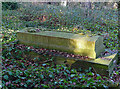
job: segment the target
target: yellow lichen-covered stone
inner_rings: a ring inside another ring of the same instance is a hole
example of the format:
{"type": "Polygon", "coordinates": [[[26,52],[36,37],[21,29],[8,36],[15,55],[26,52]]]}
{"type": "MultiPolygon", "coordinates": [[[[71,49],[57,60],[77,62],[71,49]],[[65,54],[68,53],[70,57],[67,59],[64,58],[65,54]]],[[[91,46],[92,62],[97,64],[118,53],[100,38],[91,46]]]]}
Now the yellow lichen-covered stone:
{"type": "Polygon", "coordinates": [[[76,54],[80,54],[82,56],[87,56],[91,58],[95,58],[94,59],[100,55],[100,53],[104,51],[103,38],[99,36],[86,37],[85,35],[82,35],[70,33],[61,32],[49,31],[42,31],[35,33],[31,33],[23,31],[19,31],[21,32],[17,32],[17,37],[20,42],[25,44],[34,45],[50,49],[56,49],[58,50],[67,52],[76,54]]]}

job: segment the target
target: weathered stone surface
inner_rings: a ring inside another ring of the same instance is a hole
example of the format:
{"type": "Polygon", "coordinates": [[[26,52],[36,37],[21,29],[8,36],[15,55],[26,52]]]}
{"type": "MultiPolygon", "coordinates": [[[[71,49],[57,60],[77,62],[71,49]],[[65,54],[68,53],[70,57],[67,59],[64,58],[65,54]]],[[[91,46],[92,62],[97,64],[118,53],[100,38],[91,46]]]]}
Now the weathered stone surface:
{"type": "Polygon", "coordinates": [[[94,70],[93,71],[99,74],[109,76],[112,74],[114,67],[115,69],[116,64],[118,61],[118,57],[117,53],[101,58],[98,58],[94,60],[86,60],[88,61],[84,60],[71,58],[59,57],[61,56],[55,57],[55,60],[56,64],[64,64],[64,61],[68,61],[65,63],[68,64],[70,66],[72,67],[70,68],[80,69],[78,68],[89,69],[87,68],[92,67],[94,70]]]}
{"type": "MultiPolygon", "coordinates": [[[[52,56],[55,63],[58,64],[66,64],[70,66],[72,68],[78,69],[80,68],[85,69],[89,69],[87,68],[92,67],[94,70],[93,71],[101,75],[111,76],[110,75],[112,74],[114,67],[115,69],[116,64],[118,61],[118,54],[116,53],[102,58],[98,58],[94,60],[86,60],[82,59],[78,58],[80,59],[70,58],[59,56],[52,56]]],[[[34,57],[38,57],[39,55],[40,59],[42,57],[43,59],[50,58],[48,55],[44,56],[37,53],[31,52],[27,53],[27,55],[30,55],[31,60],[32,59],[34,59],[34,57]]],[[[34,60],[40,63],[42,61],[36,60],[34,60]]],[[[50,63],[52,62],[47,62],[50,63]]]]}
{"type": "Polygon", "coordinates": [[[88,68],[91,67],[95,69],[95,73],[96,72],[103,75],[109,75],[107,76],[111,75],[112,72],[115,67],[117,62],[118,62],[118,54],[116,53],[102,58],[98,58],[94,60],[85,61],[83,60],[78,60],[71,65],[72,68],[77,68],[78,69],[80,67],[84,68],[88,68]]]}
{"type": "Polygon", "coordinates": [[[82,35],[70,33],[61,32],[49,31],[41,31],[36,33],[32,33],[26,32],[24,30],[20,32],[17,32],[17,37],[21,44],[22,43],[29,45],[34,45],[49,49],[54,49],[67,52],[76,54],[80,54],[82,56],[87,56],[91,58],[97,58],[100,54],[100,53],[104,51],[103,38],[99,36],[86,37],[85,35],[82,35]]]}

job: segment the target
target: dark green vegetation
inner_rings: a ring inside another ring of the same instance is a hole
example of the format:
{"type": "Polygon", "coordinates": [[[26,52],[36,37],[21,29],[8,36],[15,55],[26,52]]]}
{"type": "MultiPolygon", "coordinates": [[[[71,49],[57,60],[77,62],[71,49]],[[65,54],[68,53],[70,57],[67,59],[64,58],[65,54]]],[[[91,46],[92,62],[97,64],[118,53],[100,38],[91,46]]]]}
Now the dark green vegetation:
{"type": "MultiPolygon", "coordinates": [[[[87,70],[86,70],[79,69],[77,73],[77,70],[69,68],[71,67],[66,67],[66,65],[65,64],[61,65],[56,65],[54,61],[51,57],[50,59],[48,58],[44,59],[35,57],[36,58],[32,59],[29,56],[31,55],[27,55],[27,52],[29,52],[35,48],[31,46],[32,47],[24,46],[25,47],[19,46],[16,42],[14,43],[7,45],[3,45],[3,55],[2,59],[3,65],[3,85],[5,89],[5,86],[10,88],[11,86],[13,89],[18,88],[28,88],[39,87],[50,88],[69,87],[91,87],[95,88],[98,87],[102,87],[106,88],[115,81],[116,83],[116,81],[119,76],[119,71],[114,71],[113,76],[112,74],[113,78],[110,79],[104,76],[99,76],[101,75],[92,72],[92,68],[91,67],[87,70]],[[53,62],[49,64],[48,63],[44,63],[45,60],[49,61],[50,60],[53,62]],[[113,79],[116,78],[115,80],[113,79]]],[[[44,56],[47,54],[43,53],[44,56]]]]}
{"type": "Polygon", "coordinates": [[[101,75],[92,72],[92,68],[87,69],[89,70],[84,70],[84,71],[80,69],[79,72],[74,69],[69,68],[71,67],[66,67],[66,65],[56,65],[53,59],[51,64],[45,63],[44,63],[45,60],[49,60],[49,58],[43,59],[37,59],[37,57],[34,58],[34,60],[39,60],[43,61],[43,63],[41,63],[34,61],[25,53],[28,52],[33,48],[27,48],[27,50],[22,50],[18,48],[17,47],[18,42],[12,42],[16,40],[16,31],[24,28],[30,26],[34,27],[34,26],[38,27],[39,26],[52,29],[52,30],[69,31],[77,32],[81,32],[85,33],[89,29],[93,34],[97,34],[101,35],[106,33],[108,34],[104,36],[104,45],[112,51],[113,53],[117,51],[118,44],[117,35],[118,31],[117,18],[117,11],[112,9],[108,10],[98,10],[96,9],[92,11],[95,13],[91,13],[90,17],[85,17],[83,11],[84,10],[77,7],[76,8],[72,8],[48,5],[41,5],[37,6],[33,5],[30,8],[30,5],[22,6],[25,4],[22,4],[21,7],[16,10],[7,10],[2,12],[2,23],[3,21],[2,27],[3,33],[2,38],[2,53],[3,71],[2,75],[3,79],[2,80],[3,86],[4,88],[8,87],[8,88],[12,87],[13,89],[20,88],[24,88],[43,87],[51,88],[66,87],[91,87],[95,88],[98,87],[102,87],[106,88],[110,86],[113,86],[116,82],[115,86],[118,86],[120,81],[120,67],[119,63],[115,69],[114,68],[113,74],[110,78],[103,76],[99,76],[101,75]],[[80,27],[76,27],[76,25],[80,25],[80,27]]]}
{"type": "Polygon", "coordinates": [[[2,10],[8,10],[6,9],[13,10],[14,10],[18,8],[19,7],[18,3],[12,2],[2,2],[2,10]]]}

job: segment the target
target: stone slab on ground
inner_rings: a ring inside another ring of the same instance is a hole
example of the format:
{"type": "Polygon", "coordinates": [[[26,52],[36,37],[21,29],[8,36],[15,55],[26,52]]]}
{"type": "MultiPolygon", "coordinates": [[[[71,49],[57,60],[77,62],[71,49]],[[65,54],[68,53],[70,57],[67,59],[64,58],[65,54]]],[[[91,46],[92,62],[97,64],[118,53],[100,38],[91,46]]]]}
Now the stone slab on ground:
{"type": "MultiPolygon", "coordinates": [[[[86,60],[82,59],[78,58],[79,59],[73,58],[69,58],[58,55],[56,56],[52,56],[55,63],[58,64],[66,64],[70,66],[71,68],[80,69],[78,68],[89,69],[87,68],[91,67],[95,70],[93,71],[101,75],[111,76],[109,75],[111,75],[114,68],[115,68],[116,64],[118,61],[118,54],[116,53],[105,57],[94,59],[96,60],[88,60],[90,59],[86,60]]],[[[37,53],[33,52],[29,52],[28,55],[30,55],[31,58],[38,57],[39,55],[40,59],[42,57],[44,59],[44,56],[46,60],[46,58],[50,58],[50,57],[46,55],[46,56],[41,55],[37,53]]],[[[40,61],[34,60],[38,62],[40,61]]],[[[52,62],[47,62],[50,63],[52,62]]]]}
{"type": "Polygon", "coordinates": [[[118,61],[118,54],[116,53],[102,58],[98,58],[94,60],[83,60],[79,59],[69,58],[59,57],[61,56],[56,57],[56,59],[55,59],[57,64],[63,64],[65,60],[67,62],[65,63],[69,65],[73,68],[78,69],[80,68],[87,69],[90,67],[92,67],[94,70],[94,72],[98,73],[98,74],[110,76],[118,61]]]}
{"type": "Polygon", "coordinates": [[[32,32],[28,32],[24,30],[17,32],[17,38],[19,41],[21,43],[29,45],[33,45],[38,46],[49,49],[54,49],[70,53],[79,54],[82,56],[87,56],[94,59],[98,57],[99,56],[101,52],[103,52],[105,48],[103,44],[103,38],[99,36],[86,37],[85,35],[82,35],[70,33],[60,32],[52,31],[48,31],[32,32]]]}

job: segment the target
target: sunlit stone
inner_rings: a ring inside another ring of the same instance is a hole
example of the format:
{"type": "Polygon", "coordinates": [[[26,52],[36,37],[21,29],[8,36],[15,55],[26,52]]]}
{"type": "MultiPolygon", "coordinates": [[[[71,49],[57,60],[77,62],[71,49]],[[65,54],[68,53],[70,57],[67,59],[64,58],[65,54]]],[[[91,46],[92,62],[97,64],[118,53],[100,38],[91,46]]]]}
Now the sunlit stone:
{"type": "Polygon", "coordinates": [[[103,38],[99,36],[95,36],[89,37],[85,35],[76,34],[72,33],[61,32],[49,31],[45,31],[35,32],[31,33],[24,30],[23,31],[17,32],[17,37],[20,42],[21,43],[22,43],[30,45],[34,45],[49,49],[54,49],[70,53],[79,54],[82,56],[87,56],[91,58],[97,58],[100,54],[100,53],[104,51],[103,38]]]}

